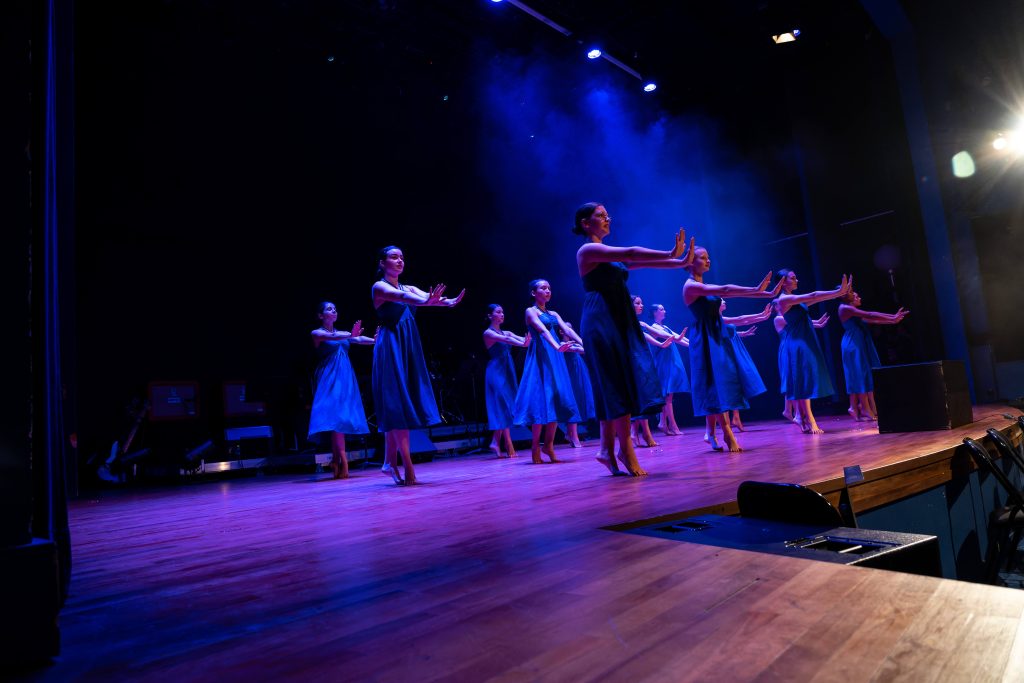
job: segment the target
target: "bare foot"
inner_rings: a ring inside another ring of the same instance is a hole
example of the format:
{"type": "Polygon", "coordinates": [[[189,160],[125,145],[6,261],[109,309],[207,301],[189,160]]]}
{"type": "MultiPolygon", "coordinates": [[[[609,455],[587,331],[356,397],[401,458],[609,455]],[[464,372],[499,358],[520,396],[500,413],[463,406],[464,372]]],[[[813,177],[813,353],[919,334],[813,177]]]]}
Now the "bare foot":
{"type": "Polygon", "coordinates": [[[512,448],[508,448],[507,452],[505,457],[512,458],[517,457],[517,452],[512,448]]]}
{"type": "Polygon", "coordinates": [[[571,447],[576,448],[582,448],[582,445],[578,438],[569,438],[568,441],[571,447]]]}
{"type": "Polygon", "coordinates": [[[391,477],[396,485],[404,485],[405,483],[399,473],[397,468],[391,467],[389,463],[385,462],[381,469],[382,474],[391,477]]]}
{"type": "Polygon", "coordinates": [[[496,457],[500,458],[503,457],[500,451],[499,445],[495,442],[491,442],[487,448],[492,451],[496,457]]]}
{"type": "Polygon", "coordinates": [[[785,420],[789,421],[793,421],[797,418],[785,411],[784,410],[781,414],[781,415],[785,420]]]}
{"type": "Polygon", "coordinates": [[[543,460],[541,458],[541,451],[539,447],[535,449],[532,449],[531,453],[532,457],[533,464],[543,464],[543,460]]]}
{"type": "Polygon", "coordinates": [[[805,433],[816,434],[822,434],[826,433],[822,429],[812,422],[808,430],[805,431],[805,433]]]}
{"type": "Polygon", "coordinates": [[[406,479],[405,485],[420,485],[424,482],[422,482],[417,479],[409,478],[410,479],[406,479]]]}
{"type": "Polygon", "coordinates": [[[742,432],[744,431],[742,423],[738,422],[732,422],[730,423],[732,428],[742,432]]]}
{"type": "Polygon", "coordinates": [[[704,441],[710,445],[713,450],[718,451],[723,450],[723,447],[719,444],[715,435],[709,433],[705,433],[704,437],[704,441]]]}
{"type": "Polygon", "coordinates": [[[615,459],[604,452],[599,452],[595,459],[607,468],[613,476],[619,476],[624,474],[618,467],[615,459]]]}
{"type": "Polygon", "coordinates": [[[729,452],[735,453],[744,451],[740,445],[733,435],[729,434],[724,434],[724,438],[726,442],[729,452]]]}
{"type": "Polygon", "coordinates": [[[556,457],[553,445],[546,445],[542,448],[542,452],[548,456],[550,463],[559,462],[556,457]]]}
{"type": "Polygon", "coordinates": [[[848,408],[847,412],[854,420],[858,422],[862,421],[860,413],[853,408],[848,408]]]}
{"type": "Polygon", "coordinates": [[[651,448],[652,447],[657,447],[659,444],[652,438],[654,437],[649,437],[645,436],[645,447],[651,448]]]}
{"type": "Polygon", "coordinates": [[[640,466],[634,455],[631,459],[628,455],[624,458],[621,451],[617,454],[618,461],[620,461],[630,475],[635,477],[642,476],[646,476],[647,472],[640,467],[640,466]]]}

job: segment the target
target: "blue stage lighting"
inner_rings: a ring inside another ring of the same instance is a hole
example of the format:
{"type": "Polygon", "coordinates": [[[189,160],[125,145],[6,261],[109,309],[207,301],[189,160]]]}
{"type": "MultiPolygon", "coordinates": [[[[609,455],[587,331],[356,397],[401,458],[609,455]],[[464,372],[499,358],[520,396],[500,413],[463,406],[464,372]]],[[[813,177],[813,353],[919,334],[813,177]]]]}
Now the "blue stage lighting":
{"type": "Polygon", "coordinates": [[[602,56],[602,53],[600,49],[595,48],[588,51],[587,56],[590,60],[596,59],[602,56]]]}
{"type": "Polygon", "coordinates": [[[643,87],[644,92],[652,92],[657,89],[657,85],[653,82],[647,82],[643,87]]]}

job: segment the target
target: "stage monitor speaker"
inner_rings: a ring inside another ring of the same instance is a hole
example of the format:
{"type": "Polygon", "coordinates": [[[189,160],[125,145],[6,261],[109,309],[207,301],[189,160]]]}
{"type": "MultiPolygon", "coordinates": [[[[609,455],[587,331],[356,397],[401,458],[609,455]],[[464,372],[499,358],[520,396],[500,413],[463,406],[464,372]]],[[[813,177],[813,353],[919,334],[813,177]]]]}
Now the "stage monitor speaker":
{"type": "Polygon", "coordinates": [[[880,367],[873,370],[875,400],[878,413],[878,429],[882,433],[924,431],[955,428],[973,421],[973,416],[965,365],[961,360],[943,360],[934,362],[880,367]]]}

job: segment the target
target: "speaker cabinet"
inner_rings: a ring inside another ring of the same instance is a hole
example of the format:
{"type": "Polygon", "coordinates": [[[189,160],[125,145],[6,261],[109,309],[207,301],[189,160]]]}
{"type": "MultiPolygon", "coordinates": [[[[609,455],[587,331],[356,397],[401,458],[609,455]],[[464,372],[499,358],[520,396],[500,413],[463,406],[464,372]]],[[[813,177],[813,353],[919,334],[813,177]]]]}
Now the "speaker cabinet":
{"type": "Polygon", "coordinates": [[[875,400],[878,413],[878,429],[882,433],[923,431],[955,428],[973,421],[973,417],[965,365],[961,360],[943,360],[932,362],[882,367],[872,370],[875,389],[875,400]]]}

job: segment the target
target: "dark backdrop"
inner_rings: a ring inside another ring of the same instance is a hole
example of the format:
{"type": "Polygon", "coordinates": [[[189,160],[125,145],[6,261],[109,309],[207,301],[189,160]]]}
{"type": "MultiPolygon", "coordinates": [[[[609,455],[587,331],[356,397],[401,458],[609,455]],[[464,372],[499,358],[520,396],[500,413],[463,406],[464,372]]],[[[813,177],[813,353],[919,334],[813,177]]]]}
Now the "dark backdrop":
{"type": "MultiPolygon", "coordinates": [[[[905,329],[911,340],[881,349],[891,361],[940,357],[910,167],[886,47],[865,37],[867,22],[854,2],[849,37],[808,42],[796,52],[759,51],[746,61],[705,61],[670,70],[661,93],[644,95],[637,81],[603,61],[581,60],[579,45],[503,4],[438,2],[398,3],[143,2],[115,10],[90,4],[78,7],[78,270],[81,433],[83,454],[102,452],[131,425],[125,406],[153,380],[199,380],[202,390],[200,419],[150,428],[148,438],[177,439],[181,448],[221,434],[220,382],[239,379],[251,382],[252,399],[267,399],[284,448],[302,448],[310,366],[309,331],[317,326],[316,303],[325,298],[338,303],[341,328],[360,318],[371,333],[375,322],[369,296],[379,247],[397,243],[407,254],[406,282],[425,287],[438,281],[469,292],[459,309],[423,309],[418,316],[426,353],[468,420],[476,416],[482,389],[484,310],[491,301],[505,306],[508,329],[522,333],[530,279],[547,277],[555,290],[551,307],[578,324],[582,291],[575,271],[571,213],[583,201],[604,201],[614,219],[612,243],[668,248],[674,231],[682,225],[713,253],[711,281],[755,284],[769,269],[798,269],[804,289],[833,287],[842,272],[854,272],[868,307],[893,311],[899,302],[915,310],[905,329]],[[901,260],[896,292],[872,261],[878,248],[896,244],[901,260]],[[841,228],[839,223],[880,211],[895,212],[865,225],[841,228]]],[[[681,272],[647,271],[633,274],[629,286],[649,304],[664,303],[675,328],[686,325],[681,272]]],[[[778,411],[776,335],[768,322],[747,342],[770,390],[753,404],[751,419],[778,411]]],[[[356,372],[369,375],[370,349],[353,350],[356,372]]],[[[758,311],[756,301],[730,305],[733,315],[758,311]]],[[[836,358],[840,328],[835,321],[826,335],[836,358]]],[[[682,396],[678,413],[689,415],[689,400],[682,396]]]]}

